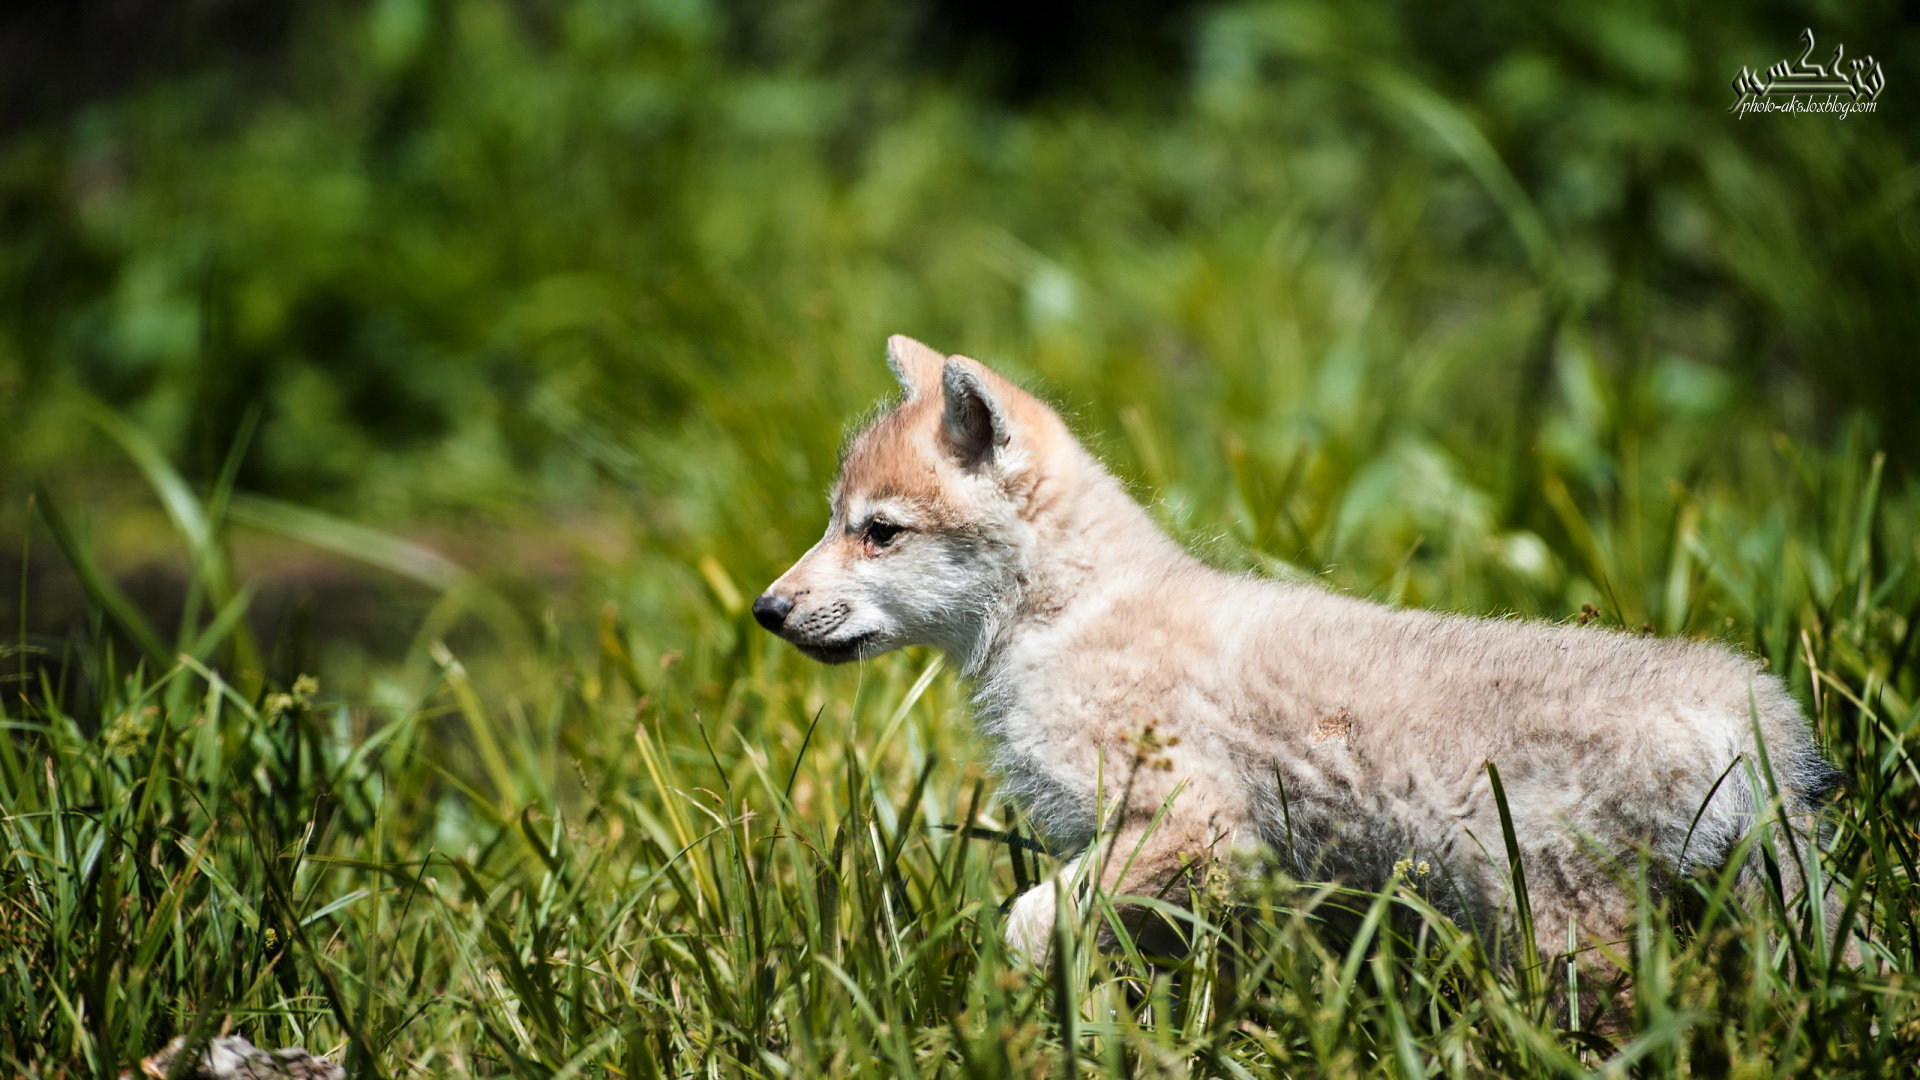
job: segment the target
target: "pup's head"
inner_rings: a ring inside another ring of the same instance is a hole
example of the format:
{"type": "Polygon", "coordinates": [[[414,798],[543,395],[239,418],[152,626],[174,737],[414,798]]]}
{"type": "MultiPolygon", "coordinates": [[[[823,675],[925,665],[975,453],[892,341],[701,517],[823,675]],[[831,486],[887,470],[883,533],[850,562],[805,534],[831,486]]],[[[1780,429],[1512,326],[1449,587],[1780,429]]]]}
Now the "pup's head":
{"type": "Polygon", "coordinates": [[[752,605],[756,620],[815,659],[834,664],[869,657],[906,645],[931,644],[972,661],[1015,596],[1033,551],[1034,520],[1057,491],[1073,440],[1052,410],[975,360],[943,356],[917,341],[897,335],[889,340],[888,363],[906,392],[899,402],[851,441],[830,499],[831,517],[824,537],[752,605]]]}

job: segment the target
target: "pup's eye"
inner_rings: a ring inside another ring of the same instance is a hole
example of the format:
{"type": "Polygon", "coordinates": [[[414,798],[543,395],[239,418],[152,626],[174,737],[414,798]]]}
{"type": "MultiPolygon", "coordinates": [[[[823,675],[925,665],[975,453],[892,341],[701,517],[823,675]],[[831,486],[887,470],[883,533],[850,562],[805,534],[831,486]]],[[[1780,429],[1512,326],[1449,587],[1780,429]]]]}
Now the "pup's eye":
{"type": "Polygon", "coordinates": [[[904,527],[881,519],[873,519],[866,527],[862,535],[862,543],[867,552],[871,553],[888,546],[899,536],[906,531],[904,527]]]}

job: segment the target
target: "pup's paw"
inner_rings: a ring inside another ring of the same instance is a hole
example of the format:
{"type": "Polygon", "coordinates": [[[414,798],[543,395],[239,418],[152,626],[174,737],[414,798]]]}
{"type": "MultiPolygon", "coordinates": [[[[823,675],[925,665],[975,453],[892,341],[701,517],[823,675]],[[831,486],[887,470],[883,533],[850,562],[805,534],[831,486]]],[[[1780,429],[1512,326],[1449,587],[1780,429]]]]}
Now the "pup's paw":
{"type": "Polygon", "coordinates": [[[1006,941],[1011,951],[1025,961],[1036,966],[1043,965],[1047,958],[1056,918],[1057,906],[1054,883],[1045,882],[1028,890],[1016,899],[1009,912],[1006,930],[1006,941]]]}

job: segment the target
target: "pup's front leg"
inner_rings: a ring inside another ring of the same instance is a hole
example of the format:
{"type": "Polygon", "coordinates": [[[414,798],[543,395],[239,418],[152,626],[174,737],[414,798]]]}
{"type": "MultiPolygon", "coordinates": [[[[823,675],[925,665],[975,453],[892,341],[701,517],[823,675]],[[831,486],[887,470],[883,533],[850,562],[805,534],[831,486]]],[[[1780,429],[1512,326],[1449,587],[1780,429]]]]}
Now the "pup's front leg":
{"type": "Polygon", "coordinates": [[[1037,966],[1046,961],[1058,915],[1059,899],[1066,891],[1072,875],[1064,869],[1061,874],[1030,888],[1016,899],[1009,910],[1005,936],[1011,952],[1037,966]]]}
{"type": "MultiPolygon", "coordinates": [[[[1121,827],[1120,833],[1101,836],[1085,851],[1050,878],[1019,896],[1010,910],[1005,936],[1012,951],[1037,965],[1046,962],[1063,900],[1068,918],[1078,914],[1073,897],[1089,859],[1099,871],[1100,888],[1109,896],[1149,896],[1183,907],[1188,905],[1191,885],[1200,882],[1222,837],[1211,821],[1195,821],[1169,813],[1156,824],[1149,819],[1121,827]]],[[[1120,904],[1119,911],[1126,930],[1146,953],[1178,952],[1177,943],[1166,939],[1150,911],[1120,904]]]]}

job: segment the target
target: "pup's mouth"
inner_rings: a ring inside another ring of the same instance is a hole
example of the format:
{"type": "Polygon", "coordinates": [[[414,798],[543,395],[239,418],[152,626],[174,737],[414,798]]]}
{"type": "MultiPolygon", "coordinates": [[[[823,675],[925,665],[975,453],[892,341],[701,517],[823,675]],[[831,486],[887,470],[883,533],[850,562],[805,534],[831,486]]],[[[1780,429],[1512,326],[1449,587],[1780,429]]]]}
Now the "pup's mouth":
{"type": "Polygon", "coordinates": [[[829,664],[841,664],[872,655],[868,648],[879,636],[877,631],[871,631],[832,642],[808,641],[791,642],[806,655],[817,661],[829,664]]]}

